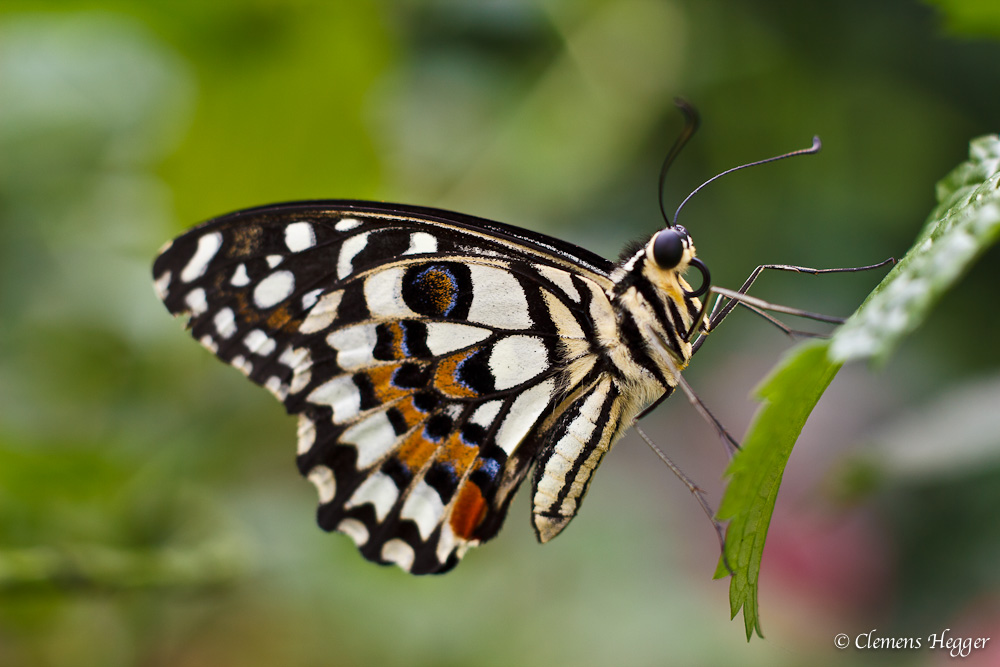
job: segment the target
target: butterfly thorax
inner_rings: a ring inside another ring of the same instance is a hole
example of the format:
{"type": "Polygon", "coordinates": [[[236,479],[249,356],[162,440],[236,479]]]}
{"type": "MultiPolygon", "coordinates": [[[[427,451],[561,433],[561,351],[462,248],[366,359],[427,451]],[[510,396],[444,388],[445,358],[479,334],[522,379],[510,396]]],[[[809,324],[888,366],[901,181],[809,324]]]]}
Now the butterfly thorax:
{"type": "Polygon", "coordinates": [[[632,255],[612,273],[613,286],[607,291],[615,317],[615,336],[604,342],[604,348],[623,380],[648,395],[649,403],[678,384],[677,376],[689,363],[693,350],[687,335],[701,310],[700,299],[691,295],[692,289],[682,275],[696,253],[693,244],[686,245],[681,262],[674,268],[664,269],[657,264],[651,250],[656,235],[647,244],[632,255]]]}

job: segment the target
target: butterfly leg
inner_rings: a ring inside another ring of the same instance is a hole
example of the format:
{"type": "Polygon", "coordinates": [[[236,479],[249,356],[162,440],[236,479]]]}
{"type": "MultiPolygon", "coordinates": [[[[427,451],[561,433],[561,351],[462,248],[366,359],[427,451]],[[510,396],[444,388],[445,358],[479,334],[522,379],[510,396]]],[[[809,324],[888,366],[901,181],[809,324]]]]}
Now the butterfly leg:
{"type": "Polygon", "coordinates": [[[635,430],[657,456],[691,492],[712,524],[717,535],[724,564],[728,571],[733,575],[733,570],[726,558],[725,541],[725,534],[723,524],[715,517],[715,511],[711,506],[705,496],[704,490],[698,486],[668,457],[638,425],[634,423],[635,430]]]}
{"type": "MultiPolygon", "coordinates": [[[[720,325],[736,306],[741,305],[763,317],[789,335],[817,336],[817,334],[791,329],[763,311],[778,312],[834,324],[843,324],[843,319],[771,303],[748,295],[748,291],[764,270],[777,270],[816,275],[832,273],[850,273],[871,270],[895,263],[895,259],[890,257],[882,262],[866,266],[823,269],[782,264],[760,265],[750,275],[738,290],[733,290],[712,286],[711,291],[718,295],[702,329],[703,335],[712,332],[720,325]]],[[[695,342],[693,352],[700,348],[705,339],[704,335],[695,342]]],[[[695,332],[693,327],[688,337],[695,332]]]]}
{"type": "MultiPolygon", "coordinates": [[[[697,395],[670,358],[666,360],[679,387],[683,390],[689,401],[693,405],[700,415],[714,427],[725,445],[730,456],[732,456],[741,448],[740,444],[714,415],[697,395]]],[[[642,418],[661,402],[672,392],[665,392],[665,394],[638,415],[636,419],[642,418]]]]}

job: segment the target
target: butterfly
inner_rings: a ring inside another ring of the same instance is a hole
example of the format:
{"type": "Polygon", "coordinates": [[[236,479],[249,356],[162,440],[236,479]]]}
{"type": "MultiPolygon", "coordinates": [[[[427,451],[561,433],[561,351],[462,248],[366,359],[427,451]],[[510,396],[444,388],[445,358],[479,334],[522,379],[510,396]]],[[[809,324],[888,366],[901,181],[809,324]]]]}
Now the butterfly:
{"type": "Polygon", "coordinates": [[[709,288],[709,274],[685,228],[670,223],[615,263],[575,245],[527,230],[445,210],[375,202],[331,200],[286,203],[238,211],[198,225],[163,248],[152,266],[156,292],[172,314],[187,317],[191,335],[212,352],[273,393],[298,420],[298,468],[319,490],[318,525],[350,535],[365,558],[419,574],[444,572],[454,567],[468,550],[496,536],[515,493],[532,468],[531,522],[540,543],[554,538],[576,517],[598,465],[639,414],[674,391],[693,353],[692,336],[708,331],[701,297],[709,288]],[[684,276],[691,267],[701,273],[701,286],[693,289],[684,276]]]}

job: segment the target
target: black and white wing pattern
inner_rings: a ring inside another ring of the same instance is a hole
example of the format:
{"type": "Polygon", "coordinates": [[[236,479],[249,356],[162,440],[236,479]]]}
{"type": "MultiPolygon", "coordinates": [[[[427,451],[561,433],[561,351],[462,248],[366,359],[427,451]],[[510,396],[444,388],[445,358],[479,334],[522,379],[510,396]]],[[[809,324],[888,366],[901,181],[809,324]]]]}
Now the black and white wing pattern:
{"type": "MultiPolygon", "coordinates": [[[[297,467],[319,491],[318,523],[325,529],[349,534],[366,558],[417,573],[443,572],[454,566],[467,550],[497,534],[515,490],[535,463],[531,519],[541,542],[556,536],[575,514],[598,463],[640,409],[673,387],[671,370],[685,366],[690,349],[671,350],[667,366],[650,362],[631,338],[650,335],[646,315],[630,316],[632,309],[649,310],[632,276],[642,274],[642,249],[623,273],[611,262],[571,244],[499,223],[434,209],[355,201],[312,201],[254,208],[214,219],[191,230],[163,248],[153,267],[156,291],[172,314],[187,316],[192,337],[281,400],[289,413],[299,414],[297,467]]],[[[698,300],[680,300],[683,312],[663,313],[689,327],[698,300]]]]}

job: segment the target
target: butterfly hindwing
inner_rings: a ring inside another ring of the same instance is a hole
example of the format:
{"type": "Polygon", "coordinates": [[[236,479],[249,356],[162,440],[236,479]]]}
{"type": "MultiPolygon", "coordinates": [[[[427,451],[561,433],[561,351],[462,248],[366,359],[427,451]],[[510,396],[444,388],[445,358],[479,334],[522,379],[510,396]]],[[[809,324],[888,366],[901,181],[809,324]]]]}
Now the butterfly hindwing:
{"type": "Polygon", "coordinates": [[[221,358],[276,395],[299,420],[298,467],[320,490],[320,526],[350,534],[366,558],[382,563],[393,562],[414,573],[441,572],[453,566],[468,548],[496,534],[511,497],[535,458],[562,405],[563,395],[595,372],[588,320],[591,301],[606,288],[610,263],[577,247],[499,224],[437,210],[343,202],[308,202],[248,210],[213,220],[188,232],[162,251],[153,268],[157,291],[172,314],[188,316],[192,335],[221,358]]]}

